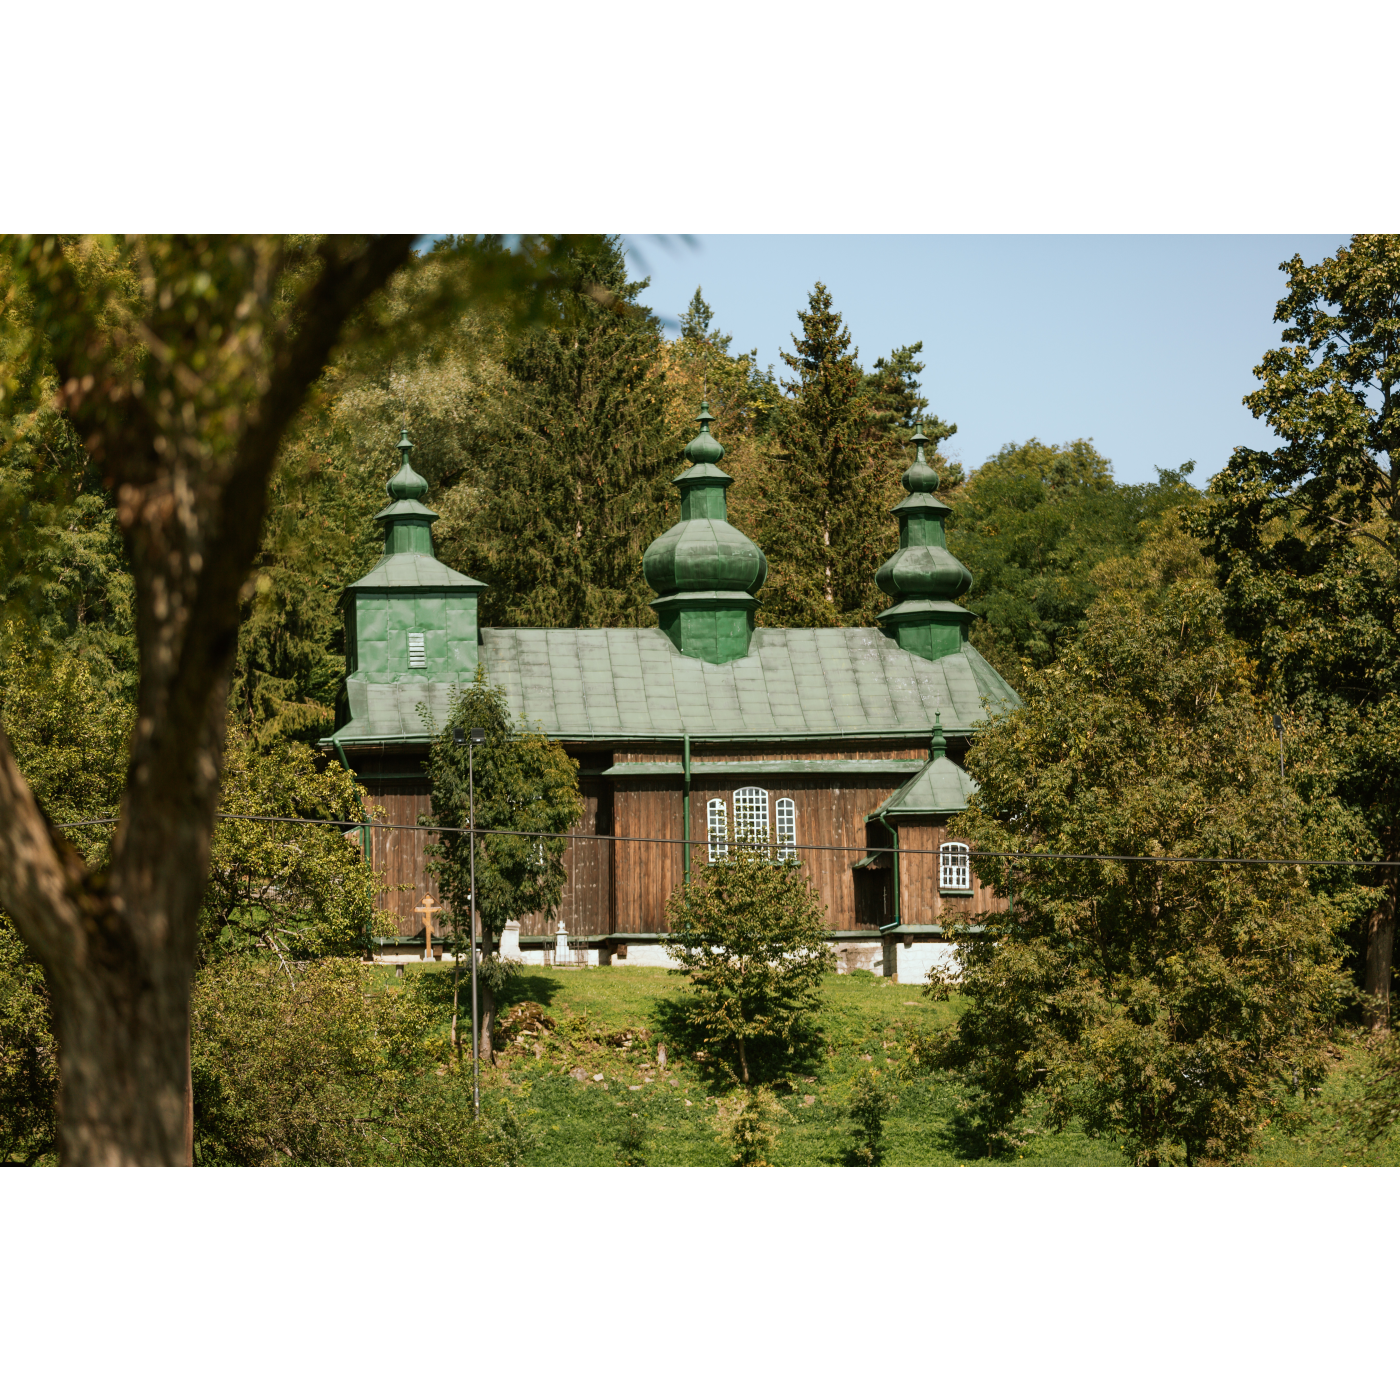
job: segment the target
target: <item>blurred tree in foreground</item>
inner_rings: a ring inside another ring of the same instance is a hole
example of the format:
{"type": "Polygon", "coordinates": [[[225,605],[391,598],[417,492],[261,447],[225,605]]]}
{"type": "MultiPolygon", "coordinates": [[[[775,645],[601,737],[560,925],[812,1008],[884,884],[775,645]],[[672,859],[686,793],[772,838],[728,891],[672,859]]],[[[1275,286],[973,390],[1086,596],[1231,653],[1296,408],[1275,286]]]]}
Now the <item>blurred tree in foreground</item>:
{"type": "MultiPolygon", "coordinates": [[[[511,253],[496,240],[466,240],[442,257],[440,282],[403,318],[380,294],[411,257],[413,238],[397,236],[311,238],[9,238],[0,243],[0,374],[6,467],[23,462],[54,408],[62,414],[113,503],[131,567],[140,680],[121,815],[106,868],[96,869],[49,823],[4,738],[0,738],[0,904],[45,970],[61,1058],[60,1136],[65,1163],[177,1164],[189,1160],[189,996],[221,769],[228,691],[246,587],[261,543],[269,481],[284,434],[339,345],[369,336],[406,344],[473,304],[497,306],[516,325],[538,318],[578,240],[525,240],[511,253]]],[[[33,535],[22,505],[11,494],[0,540],[33,535]]]]}

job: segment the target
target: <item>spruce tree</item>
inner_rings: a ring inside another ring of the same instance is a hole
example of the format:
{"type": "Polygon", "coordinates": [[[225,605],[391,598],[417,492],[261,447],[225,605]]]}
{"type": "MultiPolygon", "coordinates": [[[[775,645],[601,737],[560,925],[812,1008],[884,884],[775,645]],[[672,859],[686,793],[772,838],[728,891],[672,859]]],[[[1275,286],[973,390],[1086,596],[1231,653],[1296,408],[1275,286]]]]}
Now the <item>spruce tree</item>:
{"type": "Polygon", "coordinates": [[[793,336],[794,352],[781,355],[796,377],[782,384],[796,399],[784,430],[784,452],[776,459],[780,469],[767,491],[761,543],[772,564],[772,578],[763,601],[766,625],[807,626],[872,625],[881,605],[873,574],[893,547],[894,527],[885,512],[885,454],[872,451],[869,438],[871,404],[865,380],[849,335],[825,285],[817,282],[806,311],[798,313],[802,334],[793,336]]]}
{"type": "Polygon", "coordinates": [[[894,461],[906,454],[908,437],[919,427],[930,440],[930,460],[938,472],[944,489],[960,484],[963,478],[961,466],[946,459],[939,449],[941,443],[957,432],[957,426],[928,414],[929,400],[921,391],[920,377],[926,366],[917,357],[923,352],[923,341],[895,349],[889,356],[876,359],[873,371],[865,377],[866,389],[871,402],[868,438],[884,447],[888,460],[894,461]]]}
{"type": "Polygon", "coordinates": [[[648,282],[628,282],[621,241],[616,236],[574,254],[571,283],[554,294],[555,325],[533,331],[509,349],[496,429],[481,468],[474,525],[449,563],[491,585],[481,602],[487,625],[582,627],[656,625],[640,564],[644,548],[665,529],[673,503],[669,488],[683,439],[667,425],[660,322],[635,300],[648,282]]]}

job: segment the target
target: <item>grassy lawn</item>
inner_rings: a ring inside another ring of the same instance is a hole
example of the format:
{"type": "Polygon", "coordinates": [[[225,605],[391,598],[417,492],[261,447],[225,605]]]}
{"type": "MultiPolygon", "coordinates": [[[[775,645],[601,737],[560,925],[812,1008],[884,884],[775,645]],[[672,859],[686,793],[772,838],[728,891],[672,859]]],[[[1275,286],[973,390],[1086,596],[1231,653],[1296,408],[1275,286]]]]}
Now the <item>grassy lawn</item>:
{"type": "MultiPolygon", "coordinates": [[[[528,1161],[539,1166],[728,1166],[728,1150],[718,1139],[718,1111],[724,1089],[668,1043],[667,1025],[685,994],[685,981],[659,968],[527,969],[503,1016],[522,1003],[537,1003],[556,1026],[497,1053],[497,1066],[483,1073],[483,1087],[510,1091],[541,1140],[528,1161]],[[658,1065],[657,1046],[666,1042],[669,1059],[664,1073],[658,1065]]],[[[953,1131],[952,1092],[925,1078],[899,1082],[893,1071],[911,1033],[945,1024],[955,1011],[922,998],[917,989],[859,973],[827,978],[821,1044],[778,1090],[783,1111],[773,1165],[842,1166],[854,1141],[844,1111],[855,1077],[866,1067],[879,1072],[898,1100],[887,1121],[885,1161],[889,1165],[1121,1165],[1122,1153],[1075,1131],[1037,1139],[1023,1157],[987,1163],[962,1146],[953,1131]]],[[[451,966],[409,967],[407,976],[431,979],[433,1000],[450,1006],[451,966]]]]}
{"type": "MultiPolygon", "coordinates": [[[[525,1015],[522,1040],[497,1053],[497,1066],[483,1066],[483,1090],[508,1092],[539,1139],[527,1162],[539,1166],[728,1166],[728,1149],[719,1139],[718,1115],[725,1087],[674,1048],[674,1018],[686,995],[685,980],[663,969],[611,967],[570,970],[527,968],[500,1016],[525,1015]],[[532,1002],[555,1024],[549,1028],[527,1012],[532,1002]],[[667,1046],[667,1067],[662,1072],[656,1051],[667,1046]]],[[[956,1133],[954,1090],[935,1077],[900,1078],[896,1071],[911,1034],[945,1025],[956,1015],[956,1004],[931,1003],[914,988],[860,973],[827,978],[820,1043],[777,1089],[784,1115],[771,1163],[782,1166],[846,1165],[853,1141],[845,1110],[856,1076],[866,1067],[878,1072],[897,1100],[886,1122],[885,1164],[895,1166],[1120,1166],[1125,1158],[1117,1144],[1090,1138],[1076,1129],[1033,1137],[1023,1155],[988,1160],[956,1133]]],[[[1337,1047],[1336,1067],[1319,1098],[1303,1105],[1295,1121],[1269,1123],[1250,1166],[1400,1165],[1400,1142],[1394,1137],[1369,1148],[1346,1131],[1336,1109],[1352,1088],[1350,1069],[1359,1051],[1344,1037],[1337,1047]]],[[[452,964],[407,965],[406,975],[442,1008],[444,1036],[451,1003],[452,964]]],[[[463,975],[462,1024],[469,1016],[469,984],[463,975]]]]}

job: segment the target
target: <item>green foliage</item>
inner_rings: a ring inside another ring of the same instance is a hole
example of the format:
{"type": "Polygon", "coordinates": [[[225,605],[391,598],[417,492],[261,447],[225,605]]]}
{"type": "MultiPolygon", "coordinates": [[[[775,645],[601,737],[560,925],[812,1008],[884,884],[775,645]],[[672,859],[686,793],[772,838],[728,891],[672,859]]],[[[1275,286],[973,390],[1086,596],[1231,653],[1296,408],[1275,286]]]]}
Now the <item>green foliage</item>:
{"type": "Polygon", "coordinates": [[[682,441],[668,425],[661,371],[662,344],[659,321],[635,300],[648,284],[628,282],[621,241],[612,237],[574,255],[572,284],[554,295],[559,320],[503,347],[506,376],[481,466],[470,526],[444,561],[491,585],[482,598],[483,620],[487,625],[578,627],[655,625],[641,566],[642,550],[664,530],[682,441]]]}
{"type": "MultiPolygon", "coordinates": [[[[1012,1146],[1027,1107],[1039,1100],[1056,1130],[1074,1120],[1120,1141],[1140,1164],[1237,1160],[1254,1146],[1263,1120],[1285,1111],[1295,1074],[1303,1093],[1315,1092],[1325,1073],[1324,1045],[1344,992],[1336,930],[1358,906],[1346,872],[1310,875],[1297,866],[1239,866],[1027,860],[1010,875],[999,860],[974,858],[982,879],[1014,891],[1014,911],[958,931],[960,972],[930,987],[941,996],[956,988],[971,1004],[937,1046],[933,1064],[962,1074],[987,1141],[1012,1146]]],[[[981,788],[954,829],[977,848],[1150,855],[1318,858],[1345,854],[1346,825],[1334,802],[1305,800],[1279,777],[1273,736],[1251,693],[1251,668],[1222,625],[1223,604],[1191,543],[1171,534],[1134,563],[1106,566],[1082,636],[1057,663],[1026,678],[1025,706],[984,731],[968,754],[968,766],[981,788]]]]}
{"type": "Polygon", "coordinates": [[[826,940],[826,908],[796,861],[772,861],[760,852],[732,847],[730,858],[700,865],[689,885],[677,886],[668,899],[668,922],[675,932],[665,946],[689,982],[694,995],[686,1011],[692,1039],[735,1080],[746,1084],[780,1070],[812,1027],[812,1018],[821,1005],[821,980],[835,962],[826,940]]]}
{"type": "Polygon", "coordinates": [[[877,1166],[882,1165],[885,1119],[895,1104],[895,1096],[882,1086],[874,1070],[866,1069],[858,1076],[847,1110],[848,1115],[853,1126],[854,1146],[852,1156],[856,1165],[877,1166]]]}
{"type": "Polygon", "coordinates": [[[33,1165],[57,1151],[56,1099],[58,1084],[57,1046],[52,1032],[49,997],[41,968],[33,961],[6,918],[0,914],[0,1165],[33,1165]]]}
{"type": "Polygon", "coordinates": [[[800,318],[801,334],[793,336],[794,352],[781,355],[796,377],[783,385],[796,397],[783,423],[780,469],[772,474],[765,495],[760,543],[773,566],[762,604],[766,626],[872,626],[882,598],[874,584],[874,572],[895,547],[896,529],[884,512],[892,485],[885,452],[870,447],[871,403],[849,334],[825,286],[818,281],[800,318]]]}
{"type": "MultiPolygon", "coordinates": [[[[135,712],[122,687],[114,683],[102,657],[86,652],[69,653],[45,645],[44,637],[12,620],[0,632],[0,720],[20,768],[43,809],[54,823],[117,816],[126,773],[127,743],[135,712]]],[[[66,836],[89,863],[105,861],[112,830],[108,825],[69,829],[66,836]]]]}
{"type": "MultiPolygon", "coordinates": [[[[509,919],[557,907],[565,880],[563,835],[582,820],[576,762],[540,731],[513,727],[500,688],[489,685],[479,669],[475,684],[457,696],[447,727],[433,742],[427,765],[433,792],[432,824],[457,827],[470,825],[470,785],[474,780],[476,827],[488,829],[476,837],[475,869],[478,908],[488,952],[509,919]],[[486,739],[469,754],[469,745],[455,743],[454,728],[468,734],[473,727],[483,729],[486,739]],[[533,837],[501,834],[506,831],[562,833],[558,836],[533,837]]],[[[471,840],[465,834],[441,833],[429,848],[429,869],[437,879],[459,939],[469,938],[471,840]]]]}
{"type": "MultiPolygon", "coordinates": [[[[1334,791],[1364,824],[1368,836],[1354,850],[1361,857],[1400,859],[1400,462],[1400,406],[1395,389],[1400,367],[1400,236],[1358,235],[1334,257],[1308,267],[1298,257],[1285,264],[1289,290],[1276,309],[1283,345],[1266,353],[1255,372],[1262,386],[1244,400],[1285,442],[1271,453],[1240,448],[1212,483],[1198,528],[1219,570],[1230,625],[1259,663],[1260,685],[1274,707],[1290,714],[1290,730],[1336,755],[1334,791]]],[[[1376,901],[1365,927],[1365,986],[1373,1001],[1372,1023],[1384,1025],[1391,984],[1398,883],[1393,872],[1376,873],[1376,901]]]]}
{"type": "Polygon", "coordinates": [[[1084,438],[1059,446],[1032,440],[1007,446],[975,471],[950,500],[956,509],[948,524],[949,547],[974,575],[974,586],[961,601],[979,616],[971,636],[974,643],[1012,684],[1019,687],[1021,673],[1053,663],[1076,637],[1098,589],[1092,571],[1106,559],[1137,554],[1146,539],[1144,527],[1175,507],[1191,504],[1198,496],[1186,480],[1191,464],[1178,471],[1159,471],[1155,485],[1118,486],[1112,479],[1111,463],[1084,438]]]}
{"type": "Polygon", "coordinates": [[[787,1115],[772,1090],[763,1085],[751,1085],[744,1089],[734,1091],[728,1104],[721,1109],[721,1141],[729,1151],[731,1164],[740,1167],[767,1167],[779,1137],[779,1120],[787,1115]]]}
{"type": "MultiPolygon", "coordinates": [[[[391,916],[373,908],[380,879],[363,859],[358,830],[278,822],[222,820],[216,824],[211,847],[209,880],[201,913],[201,931],[206,957],[262,949],[281,960],[363,952],[376,922],[387,932],[391,916]]],[[[283,739],[261,748],[236,720],[231,720],[226,744],[220,809],[226,812],[352,822],[365,820],[353,775],[326,763],[307,745],[283,739]]]]}
{"type": "Polygon", "coordinates": [[[266,958],[230,957],[200,971],[192,1003],[192,1066],[195,1100],[195,1154],[199,1165],[456,1165],[514,1165],[530,1140],[508,1105],[484,1104],[481,1123],[473,1122],[471,1085],[440,1059],[441,1037],[433,1034],[431,1009],[406,989],[377,983],[370,968],[338,958],[284,968],[266,958]]]}

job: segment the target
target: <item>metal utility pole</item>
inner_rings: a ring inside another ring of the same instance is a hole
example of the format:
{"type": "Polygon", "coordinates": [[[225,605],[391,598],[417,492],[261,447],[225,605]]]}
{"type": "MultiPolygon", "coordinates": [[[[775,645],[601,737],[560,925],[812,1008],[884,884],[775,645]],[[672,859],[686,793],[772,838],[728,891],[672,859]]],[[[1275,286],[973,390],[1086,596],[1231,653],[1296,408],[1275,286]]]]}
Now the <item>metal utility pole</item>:
{"type": "Polygon", "coordinates": [[[474,749],[485,741],[485,731],[480,728],[472,728],[466,736],[460,727],[454,727],[453,736],[457,746],[467,742],[469,769],[469,844],[470,913],[469,922],[471,953],[471,1011],[473,1078],[473,1109],[475,1119],[480,1117],[479,1065],[480,1052],[479,1039],[477,921],[475,892],[474,749]]]}

